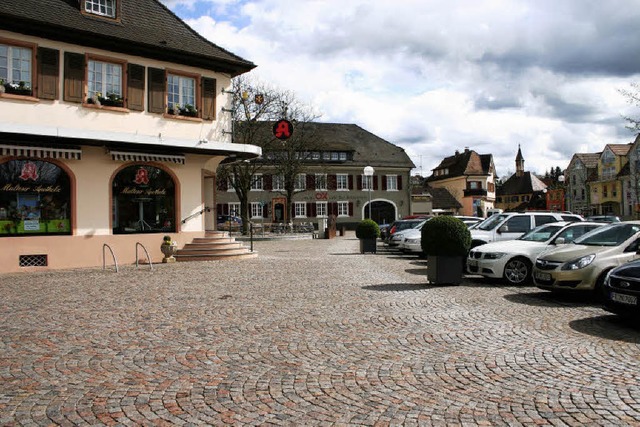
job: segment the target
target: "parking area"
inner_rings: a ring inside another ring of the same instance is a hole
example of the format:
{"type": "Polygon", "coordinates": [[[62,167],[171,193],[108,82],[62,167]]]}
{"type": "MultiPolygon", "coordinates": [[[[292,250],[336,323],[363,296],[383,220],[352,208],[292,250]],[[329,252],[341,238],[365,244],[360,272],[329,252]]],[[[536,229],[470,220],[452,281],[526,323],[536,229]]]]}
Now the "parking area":
{"type": "Polygon", "coordinates": [[[357,239],[351,234],[333,239],[255,241],[258,258],[238,261],[181,263],[121,268],[120,272],[99,269],[0,275],[0,425],[570,425],[640,425],[639,329],[583,298],[558,296],[532,287],[516,287],[468,277],[461,286],[434,286],[426,283],[427,260],[386,252],[380,242],[378,254],[360,254],[357,239]]]}

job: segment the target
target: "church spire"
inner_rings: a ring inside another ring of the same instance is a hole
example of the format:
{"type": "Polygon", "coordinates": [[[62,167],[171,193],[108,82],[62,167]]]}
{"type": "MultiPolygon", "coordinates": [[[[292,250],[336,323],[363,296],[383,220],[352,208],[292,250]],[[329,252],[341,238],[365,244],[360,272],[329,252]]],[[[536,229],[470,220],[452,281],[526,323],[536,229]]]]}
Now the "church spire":
{"type": "Polygon", "coordinates": [[[518,146],[518,150],[515,161],[516,165],[516,177],[520,177],[524,175],[524,158],[521,151],[520,144],[518,146]]]}

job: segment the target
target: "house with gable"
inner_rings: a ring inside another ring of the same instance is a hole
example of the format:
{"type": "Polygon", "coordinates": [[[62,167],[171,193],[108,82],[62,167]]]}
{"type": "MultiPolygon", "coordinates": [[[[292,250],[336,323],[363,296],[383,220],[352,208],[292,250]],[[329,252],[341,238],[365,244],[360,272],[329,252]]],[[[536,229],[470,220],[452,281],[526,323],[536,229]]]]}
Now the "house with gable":
{"type": "Polygon", "coordinates": [[[516,172],[497,188],[497,194],[496,207],[505,211],[545,210],[547,205],[545,193],[546,193],[547,185],[532,173],[524,170],[524,158],[522,153],[519,145],[515,161],[516,167],[516,172]]]}
{"type": "Polygon", "coordinates": [[[485,217],[488,209],[493,209],[496,196],[495,189],[495,168],[492,154],[479,154],[473,150],[467,148],[462,152],[456,151],[454,155],[444,158],[437,167],[433,169],[432,175],[427,178],[425,182],[432,189],[445,188],[458,202],[461,206],[458,213],[461,215],[485,217]]]}
{"type": "Polygon", "coordinates": [[[597,176],[598,160],[602,152],[597,153],[577,153],[573,155],[571,160],[565,171],[565,183],[566,209],[574,213],[587,216],[591,213],[590,200],[590,195],[588,181],[591,176],[597,176]]]}
{"type": "Polygon", "coordinates": [[[231,78],[252,70],[256,65],[206,40],[157,0],[3,0],[0,4],[0,65],[0,136],[0,240],[4,249],[0,254],[2,273],[34,268],[63,268],[97,266],[104,262],[105,246],[112,250],[119,263],[136,262],[138,243],[148,250],[151,261],[161,260],[160,245],[166,234],[181,246],[215,228],[215,172],[219,163],[232,156],[239,160],[256,158],[262,153],[259,147],[231,142],[231,115],[223,110],[230,105],[231,78]]]}
{"type": "Polygon", "coordinates": [[[591,214],[596,215],[624,215],[624,211],[623,202],[627,203],[623,195],[623,176],[629,176],[629,170],[624,168],[628,162],[628,154],[633,144],[607,144],[599,156],[596,173],[589,180],[590,202],[591,214]]]}

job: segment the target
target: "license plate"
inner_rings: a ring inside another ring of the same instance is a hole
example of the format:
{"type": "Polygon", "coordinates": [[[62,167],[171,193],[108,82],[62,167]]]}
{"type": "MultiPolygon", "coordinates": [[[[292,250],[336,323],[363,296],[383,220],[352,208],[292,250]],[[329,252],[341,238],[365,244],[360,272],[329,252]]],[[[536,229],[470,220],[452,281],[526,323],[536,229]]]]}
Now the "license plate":
{"type": "Polygon", "coordinates": [[[551,280],[551,274],[549,273],[535,272],[534,277],[539,280],[547,281],[551,280]]]}
{"type": "Polygon", "coordinates": [[[637,305],[637,298],[636,296],[617,293],[615,292],[611,292],[610,295],[612,301],[618,302],[623,304],[632,305],[637,305]]]}

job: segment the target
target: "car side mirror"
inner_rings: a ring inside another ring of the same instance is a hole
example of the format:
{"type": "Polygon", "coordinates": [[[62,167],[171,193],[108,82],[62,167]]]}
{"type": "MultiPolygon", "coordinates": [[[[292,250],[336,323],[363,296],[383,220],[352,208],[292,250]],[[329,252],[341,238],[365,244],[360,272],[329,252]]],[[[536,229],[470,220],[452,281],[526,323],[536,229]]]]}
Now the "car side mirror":
{"type": "Polygon", "coordinates": [[[500,234],[506,232],[510,231],[509,230],[507,225],[502,225],[504,226],[499,227],[497,231],[500,234]]]}
{"type": "Polygon", "coordinates": [[[566,243],[566,241],[564,237],[559,237],[555,240],[555,244],[557,245],[561,245],[566,243]]]}

